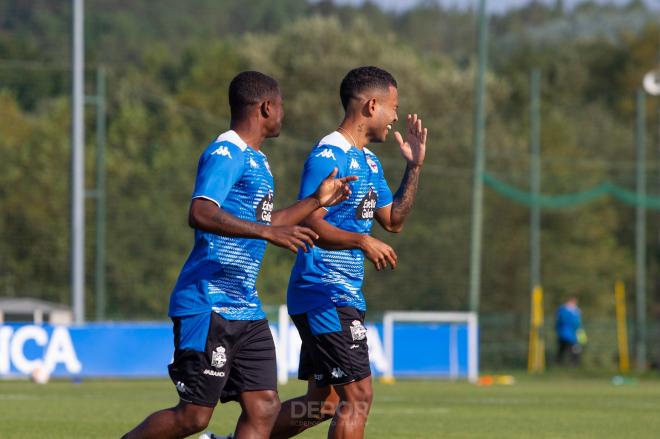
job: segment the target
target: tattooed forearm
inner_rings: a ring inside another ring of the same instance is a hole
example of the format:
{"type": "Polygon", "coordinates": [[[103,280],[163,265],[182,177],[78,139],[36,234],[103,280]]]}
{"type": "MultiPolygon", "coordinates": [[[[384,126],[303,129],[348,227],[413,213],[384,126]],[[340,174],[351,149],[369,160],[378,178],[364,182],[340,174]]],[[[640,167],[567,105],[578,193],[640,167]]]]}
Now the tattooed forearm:
{"type": "Polygon", "coordinates": [[[402,225],[412,208],[417,192],[421,167],[417,166],[407,166],[400,186],[394,197],[391,214],[391,219],[392,225],[398,226],[402,225]]]}

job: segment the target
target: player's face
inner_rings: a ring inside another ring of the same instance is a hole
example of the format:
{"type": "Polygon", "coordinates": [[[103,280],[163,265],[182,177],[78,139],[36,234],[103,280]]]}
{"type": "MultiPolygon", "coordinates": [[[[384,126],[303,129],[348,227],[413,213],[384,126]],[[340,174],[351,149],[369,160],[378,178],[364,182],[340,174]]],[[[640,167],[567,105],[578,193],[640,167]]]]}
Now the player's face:
{"type": "Polygon", "coordinates": [[[398,119],[397,113],[398,107],[398,92],[396,88],[390,85],[386,93],[382,93],[376,98],[377,105],[371,128],[371,142],[384,142],[393,125],[398,119]]]}
{"type": "Polygon", "coordinates": [[[270,113],[267,125],[268,131],[267,137],[278,137],[280,133],[282,125],[284,114],[282,95],[278,93],[271,101],[270,106],[270,113]]]}

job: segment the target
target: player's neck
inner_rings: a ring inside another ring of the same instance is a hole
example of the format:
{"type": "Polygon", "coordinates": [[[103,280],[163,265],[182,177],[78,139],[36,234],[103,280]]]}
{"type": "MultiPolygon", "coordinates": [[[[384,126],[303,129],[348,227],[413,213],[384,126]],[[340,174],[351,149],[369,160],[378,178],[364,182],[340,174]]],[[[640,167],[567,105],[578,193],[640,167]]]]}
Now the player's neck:
{"type": "Polygon", "coordinates": [[[337,130],[340,134],[342,134],[350,144],[361,150],[369,143],[366,133],[366,128],[363,122],[356,120],[352,120],[347,117],[342,121],[337,130]]]}
{"type": "Polygon", "coordinates": [[[265,137],[260,126],[254,124],[249,121],[236,121],[232,120],[230,124],[230,129],[236,132],[241,139],[248,145],[259,152],[265,137]]]}

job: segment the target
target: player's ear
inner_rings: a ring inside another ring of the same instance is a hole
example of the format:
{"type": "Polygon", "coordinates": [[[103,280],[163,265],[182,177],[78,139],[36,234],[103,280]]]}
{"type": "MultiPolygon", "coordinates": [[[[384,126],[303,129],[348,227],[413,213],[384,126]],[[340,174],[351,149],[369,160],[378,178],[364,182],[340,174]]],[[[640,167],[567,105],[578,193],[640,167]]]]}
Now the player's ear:
{"type": "Polygon", "coordinates": [[[263,118],[267,118],[270,116],[271,112],[271,101],[269,100],[265,100],[267,101],[263,101],[260,105],[260,111],[261,115],[263,118]]]}
{"type": "Polygon", "coordinates": [[[370,117],[371,117],[376,113],[377,105],[377,101],[375,97],[374,97],[365,101],[363,108],[363,112],[365,116],[370,117]]]}

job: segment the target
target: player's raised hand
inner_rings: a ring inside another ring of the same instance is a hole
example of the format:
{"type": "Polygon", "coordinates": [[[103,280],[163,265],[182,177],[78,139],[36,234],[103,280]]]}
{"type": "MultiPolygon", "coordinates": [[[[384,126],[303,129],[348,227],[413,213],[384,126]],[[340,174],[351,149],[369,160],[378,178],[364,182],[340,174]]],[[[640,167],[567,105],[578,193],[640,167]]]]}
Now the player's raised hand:
{"type": "Polygon", "coordinates": [[[422,127],[422,120],[415,114],[411,115],[407,115],[406,137],[405,142],[402,135],[396,130],[394,134],[395,138],[399,144],[402,155],[409,165],[418,166],[422,166],[425,156],[425,152],[427,136],[427,128],[422,127]]]}
{"type": "Polygon", "coordinates": [[[390,246],[379,240],[368,235],[364,235],[364,236],[361,248],[366,258],[370,260],[378,271],[385,268],[389,265],[392,269],[396,268],[398,259],[396,253],[390,246]]]}
{"type": "Polygon", "coordinates": [[[318,239],[319,237],[314,231],[306,227],[294,225],[295,226],[273,226],[267,227],[265,234],[265,239],[276,245],[290,250],[296,254],[299,248],[306,252],[307,252],[309,248],[314,246],[314,241],[318,239]]]}
{"type": "Polygon", "coordinates": [[[349,182],[357,180],[358,176],[350,176],[339,178],[335,178],[339,169],[335,167],[331,173],[323,180],[316,191],[315,195],[322,207],[331,206],[342,202],[350,197],[351,193],[349,182]]]}

